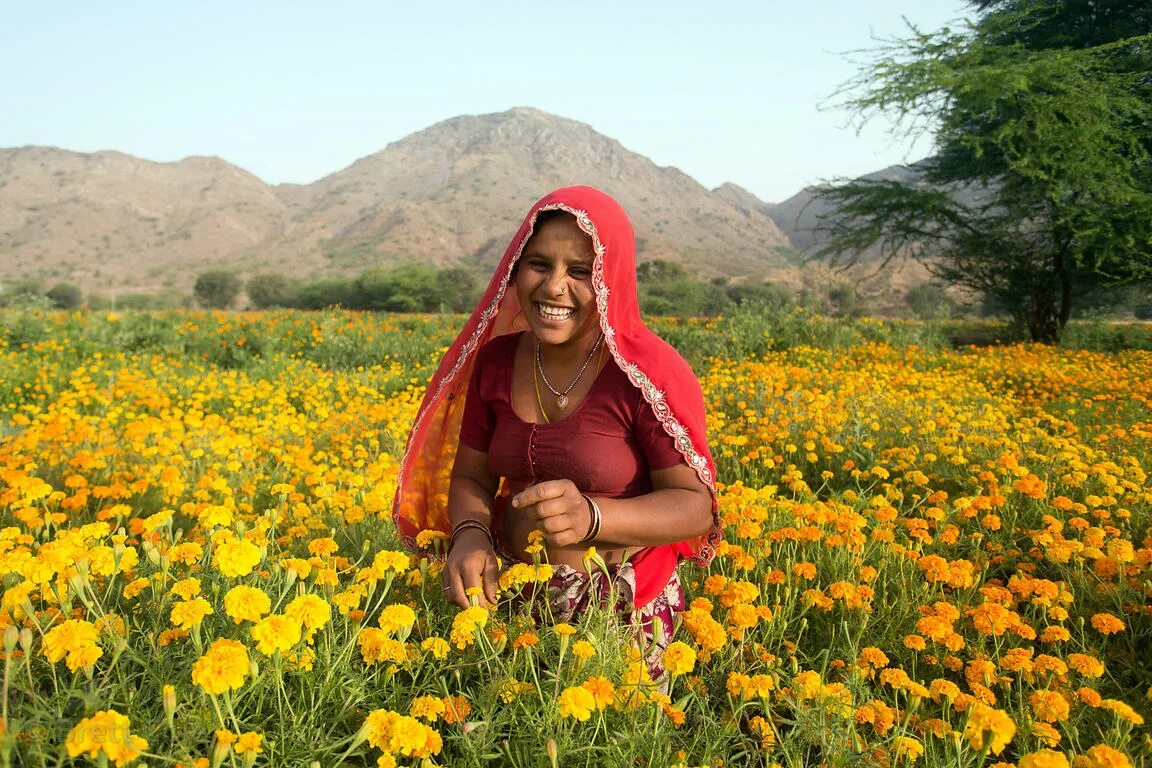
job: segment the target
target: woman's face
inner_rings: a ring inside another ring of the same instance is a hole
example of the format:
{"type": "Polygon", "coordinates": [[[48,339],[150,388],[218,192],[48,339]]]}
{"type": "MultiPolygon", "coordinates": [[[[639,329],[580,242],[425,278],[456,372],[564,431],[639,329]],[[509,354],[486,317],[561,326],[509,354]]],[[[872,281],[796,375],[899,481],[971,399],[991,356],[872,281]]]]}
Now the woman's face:
{"type": "Polygon", "coordinates": [[[515,288],[521,306],[535,336],[544,344],[560,346],[575,344],[594,336],[599,326],[594,292],[591,280],[595,255],[591,238],[581,230],[571,215],[552,217],[539,224],[523,250],[515,276],[515,288]]]}

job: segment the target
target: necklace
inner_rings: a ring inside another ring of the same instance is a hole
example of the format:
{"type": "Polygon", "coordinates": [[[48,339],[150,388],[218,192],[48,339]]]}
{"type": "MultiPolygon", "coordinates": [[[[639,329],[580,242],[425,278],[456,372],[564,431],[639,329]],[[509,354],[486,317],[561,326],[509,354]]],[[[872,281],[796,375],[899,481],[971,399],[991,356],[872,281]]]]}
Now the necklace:
{"type": "Polygon", "coordinates": [[[563,391],[558,391],[549,381],[542,367],[541,352],[541,344],[538,338],[536,342],[535,357],[538,371],[547,388],[556,396],[557,407],[562,411],[566,408],[569,402],[568,394],[575,386],[580,379],[598,350],[603,340],[603,334],[601,334],[592,348],[577,374],[563,391]]]}

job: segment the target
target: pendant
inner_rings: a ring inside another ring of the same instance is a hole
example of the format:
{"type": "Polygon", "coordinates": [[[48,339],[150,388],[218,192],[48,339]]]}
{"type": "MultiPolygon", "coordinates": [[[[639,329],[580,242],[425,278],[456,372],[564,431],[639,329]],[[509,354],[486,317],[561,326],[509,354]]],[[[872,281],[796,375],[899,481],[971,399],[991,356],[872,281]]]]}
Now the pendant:
{"type": "Polygon", "coordinates": [[[568,404],[569,399],[566,395],[562,394],[557,397],[557,405],[560,410],[565,410],[568,404]]]}

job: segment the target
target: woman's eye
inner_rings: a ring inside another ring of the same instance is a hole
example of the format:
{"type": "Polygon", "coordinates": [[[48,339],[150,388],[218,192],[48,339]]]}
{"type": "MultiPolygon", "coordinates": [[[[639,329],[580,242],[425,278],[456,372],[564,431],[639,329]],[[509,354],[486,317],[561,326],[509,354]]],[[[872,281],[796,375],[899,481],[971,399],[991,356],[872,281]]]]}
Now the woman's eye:
{"type": "Polygon", "coordinates": [[[591,269],[584,267],[578,267],[570,270],[569,274],[573,277],[581,280],[589,278],[591,274],[591,269]]]}

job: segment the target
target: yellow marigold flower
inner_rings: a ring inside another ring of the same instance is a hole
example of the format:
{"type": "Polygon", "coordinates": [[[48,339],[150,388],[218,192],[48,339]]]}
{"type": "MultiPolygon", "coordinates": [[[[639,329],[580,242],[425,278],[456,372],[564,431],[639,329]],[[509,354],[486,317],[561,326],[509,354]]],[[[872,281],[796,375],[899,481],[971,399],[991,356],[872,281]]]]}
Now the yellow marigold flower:
{"type": "Polygon", "coordinates": [[[407,661],[408,655],[408,648],[403,642],[390,638],[383,630],[369,627],[362,630],[358,638],[358,643],[363,660],[369,664],[386,662],[403,663],[407,661]]]}
{"type": "Polygon", "coordinates": [[[1125,623],[1120,619],[1108,613],[1097,613],[1091,617],[1090,622],[1094,629],[1102,634],[1107,635],[1118,633],[1126,629],[1125,623]]]}
{"type": "Polygon", "coordinates": [[[203,548],[198,542],[183,542],[170,548],[168,552],[168,556],[173,563],[179,562],[188,565],[192,565],[199,561],[203,553],[203,548]]]}
{"type": "Polygon", "coordinates": [[[1054,746],[1059,743],[1061,739],[1061,735],[1051,724],[1042,722],[1033,722],[1031,725],[1031,734],[1043,744],[1047,746],[1054,746]]]}
{"type": "Polygon", "coordinates": [[[792,684],[792,689],[793,695],[797,701],[803,701],[815,699],[818,697],[822,687],[822,682],[819,673],[810,670],[798,673],[793,679],[792,684]]]}
{"type": "Polygon", "coordinates": [[[945,679],[937,678],[930,683],[929,688],[931,698],[938,703],[943,698],[951,701],[957,699],[961,692],[958,686],[954,683],[945,679]]]}
{"type": "Polygon", "coordinates": [[[211,604],[203,598],[194,599],[175,603],[171,610],[171,623],[178,628],[189,630],[200,624],[205,616],[214,614],[211,604]]]}
{"type": "Polygon", "coordinates": [[[369,714],[360,732],[371,745],[387,753],[422,758],[428,758],[440,752],[442,747],[442,739],[435,730],[413,718],[388,710],[376,710],[369,714]]]}
{"type": "Polygon", "coordinates": [[[416,621],[416,614],[409,606],[401,604],[394,604],[384,607],[380,614],[378,622],[381,629],[389,635],[394,636],[401,632],[405,633],[413,627],[416,621]]]}
{"type": "Polygon", "coordinates": [[[727,635],[723,626],[712,617],[708,612],[696,608],[692,608],[681,615],[685,627],[693,636],[701,650],[704,661],[714,652],[723,647],[727,641],[727,635]]]}
{"type": "Polygon", "coordinates": [[[201,583],[198,578],[190,577],[175,583],[170,591],[174,595],[184,600],[190,599],[200,594],[201,590],[201,583]]]}
{"type": "Polygon", "coordinates": [[[590,659],[596,655],[596,648],[592,643],[586,640],[579,640],[574,643],[570,652],[577,658],[584,661],[590,659]]]}
{"type": "Polygon", "coordinates": [[[486,626],[489,616],[489,611],[483,607],[471,606],[459,612],[453,620],[453,627],[450,634],[450,640],[458,649],[462,650],[473,644],[476,631],[486,626]]]}
{"type": "Polygon", "coordinates": [[[208,694],[219,694],[242,687],[250,670],[249,659],[244,645],[234,640],[221,638],[214,641],[207,651],[194,663],[192,671],[192,680],[208,694]]]}
{"type": "Polygon", "coordinates": [[[148,748],[148,743],[144,738],[130,734],[131,723],[129,718],[112,709],[98,711],[91,717],[82,719],[68,734],[65,745],[70,758],[84,755],[90,760],[95,761],[102,754],[119,768],[138,758],[142,752],[148,748]]]}
{"type": "Polygon", "coordinates": [[[249,575],[262,558],[260,548],[246,540],[240,539],[225,542],[216,547],[214,554],[213,561],[216,567],[225,577],[240,577],[249,575]]]}
{"type": "Polygon", "coordinates": [[[397,574],[403,574],[409,569],[410,561],[410,557],[406,552],[387,550],[376,553],[374,557],[373,564],[373,568],[378,570],[382,573],[393,572],[397,574]]]}
{"type": "Polygon", "coordinates": [[[892,751],[897,759],[904,759],[910,762],[914,762],[924,754],[924,747],[922,743],[916,739],[908,737],[898,736],[893,741],[892,751]]]}
{"type": "Polygon", "coordinates": [[[993,754],[999,755],[1016,734],[1016,724],[1007,713],[977,701],[968,709],[968,720],[963,733],[974,750],[983,750],[986,743],[993,754]]]}
{"type": "Polygon", "coordinates": [[[1058,692],[1050,690],[1039,690],[1032,693],[1029,698],[1030,705],[1037,719],[1043,722],[1052,723],[1066,720],[1070,713],[1070,706],[1066,698],[1058,692]]]}
{"type": "Polygon", "coordinates": [[[284,615],[288,617],[299,621],[306,630],[313,631],[323,628],[331,619],[331,606],[324,598],[313,594],[304,594],[296,597],[285,606],[284,615]]]}
{"type": "Polygon", "coordinates": [[[1144,720],[1143,716],[1136,712],[1131,706],[1124,702],[1113,699],[1102,699],[1099,707],[1111,711],[1121,718],[1135,725],[1144,725],[1144,720]]]}
{"type": "Polygon", "coordinates": [[[681,641],[675,641],[666,648],[662,655],[662,662],[665,669],[673,678],[692,672],[696,662],[696,653],[691,647],[681,641]]]}
{"type": "Polygon", "coordinates": [[[262,734],[250,731],[239,735],[234,744],[233,749],[236,754],[242,755],[248,753],[255,755],[263,752],[261,744],[262,738],[262,734]]]}
{"type": "Polygon", "coordinates": [[[435,658],[439,660],[446,658],[450,650],[450,644],[442,638],[438,637],[431,637],[422,641],[420,646],[422,650],[430,654],[435,658]]]}
{"type": "Polygon", "coordinates": [[[239,585],[226,592],[224,599],[224,610],[236,625],[244,621],[257,622],[271,610],[271,599],[262,589],[244,585],[239,585]]]}
{"type": "Polygon", "coordinates": [[[416,544],[418,548],[424,550],[431,549],[435,546],[436,542],[446,542],[449,538],[448,534],[438,530],[426,529],[420,532],[416,538],[416,544]]]}
{"type": "Polygon", "coordinates": [[[64,658],[69,669],[74,672],[93,663],[103,655],[103,651],[97,643],[99,632],[93,624],[83,620],[69,619],[45,633],[43,640],[42,653],[53,664],[64,658]]]}
{"type": "Polygon", "coordinates": [[[1104,744],[1100,744],[1090,748],[1081,756],[1077,757],[1074,763],[1075,768],[1132,768],[1132,762],[1126,754],[1110,746],[1104,744]]]}
{"type": "Polygon", "coordinates": [[[258,651],[270,657],[277,652],[287,652],[296,646],[302,639],[302,625],[299,619],[281,614],[273,614],[255,623],[250,630],[251,636],[256,641],[258,651]]]}
{"type": "Polygon", "coordinates": [[[529,683],[518,681],[514,679],[510,679],[502,684],[498,692],[499,697],[506,703],[510,703],[516,700],[519,696],[530,693],[536,689],[529,683]]]}
{"type": "Polygon", "coordinates": [[[1047,749],[1044,749],[1021,756],[1017,764],[1017,768],[1069,768],[1070,765],[1066,755],[1062,752],[1047,749]]]}
{"type": "Polygon", "coordinates": [[[576,633],[576,630],[569,623],[558,623],[552,628],[559,637],[569,637],[576,633]]]}
{"type": "Polygon", "coordinates": [[[278,563],[280,567],[292,574],[301,579],[306,579],[311,573],[313,568],[311,563],[307,560],[300,558],[284,558],[278,563]]]}
{"type": "Polygon", "coordinates": [[[446,709],[444,701],[440,697],[424,696],[415,698],[409,708],[409,716],[417,718],[422,718],[430,722],[436,722],[444,713],[446,709]]]}
{"type": "Polygon", "coordinates": [[[338,551],[339,546],[333,538],[329,537],[315,538],[308,542],[308,551],[313,555],[320,557],[329,556],[334,554],[338,551]]]}
{"type": "Polygon", "coordinates": [[[596,709],[596,701],[591,691],[582,686],[566,687],[561,693],[558,702],[559,713],[563,718],[571,717],[580,721],[587,721],[596,709]]]}

